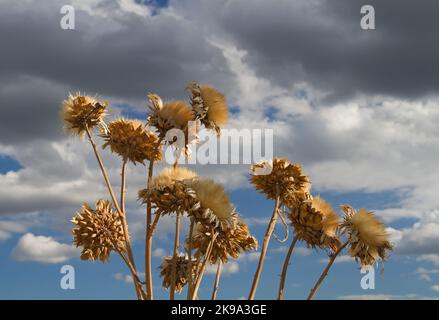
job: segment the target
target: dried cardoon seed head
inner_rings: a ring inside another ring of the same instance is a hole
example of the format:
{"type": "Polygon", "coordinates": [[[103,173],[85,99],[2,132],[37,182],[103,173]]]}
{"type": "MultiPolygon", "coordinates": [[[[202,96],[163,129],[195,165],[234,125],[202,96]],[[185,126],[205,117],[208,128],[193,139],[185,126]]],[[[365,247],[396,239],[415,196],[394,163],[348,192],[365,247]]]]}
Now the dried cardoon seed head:
{"type": "Polygon", "coordinates": [[[112,206],[108,200],[98,200],[96,204],[96,209],[92,209],[88,204],[84,204],[79,212],[73,218],[71,222],[76,225],[72,230],[74,237],[74,245],[83,247],[81,255],[81,259],[94,261],[98,259],[103,262],[109,260],[111,250],[116,250],[115,245],[120,252],[125,252],[124,240],[125,241],[122,225],[120,218],[117,212],[113,212],[112,206]]]}
{"type": "Polygon", "coordinates": [[[339,224],[339,218],[332,208],[331,205],[319,197],[315,197],[315,198],[302,201],[299,205],[291,209],[291,213],[289,217],[296,233],[299,237],[299,239],[304,241],[309,247],[329,248],[335,252],[340,246],[340,241],[336,235],[336,231],[339,224]]]}
{"type": "Polygon", "coordinates": [[[147,203],[149,196],[153,206],[156,210],[156,214],[161,214],[182,213],[186,212],[196,203],[197,203],[195,191],[188,188],[183,182],[188,179],[191,179],[197,176],[196,173],[183,167],[170,167],[164,169],[156,176],[151,180],[149,188],[139,191],[139,199],[141,199],[143,203],[147,203]]]}
{"type": "Polygon", "coordinates": [[[147,120],[148,125],[156,128],[160,138],[164,139],[168,131],[172,129],[178,129],[183,130],[187,135],[187,130],[188,122],[195,120],[193,112],[185,102],[178,100],[168,102],[164,104],[159,96],[151,93],[148,97],[151,104],[149,108],[151,112],[147,120]]]}
{"type": "Polygon", "coordinates": [[[199,203],[189,209],[188,214],[194,217],[199,222],[203,223],[207,226],[219,227],[223,229],[235,227],[237,222],[237,214],[234,207],[230,201],[223,187],[210,179],[202,178],[195,178],[184,181],[185,185],[195,192],[198,202],[199,203]]]}
{"type": "Polygon", "coordinates": [[[188,89],[191,93],[191,101],[192,109],[194,110],[196,119],[199,119],[207,129],[211,129],[215,130],[217,134],[220,134],[221,128],[225,126],[228,120],[228,106],[224,95],[214,88],[207,85],[201,85],[194,82],[188,85],[188,89]]]}
{"type": "MultiPolygon", "coordinates": [[[[212,264],[218,263],[219,258],[223,263],[227,263],[229,257],[235,259],[239,258],[240,253],[258,249],[258,242],[254,237],[250,235],[248,225],[241,221],[236,224],[236,228],[229,228],[222,230],[218,230],[218,235],[215,239],[209,261],[212,264]]],[[[197,258],[205,255],[212,236],[210,228],[198,223],[195,227],[192,238],[192,248],[196,249],[195,256],[197,258]]],[[[189,244],[189,239],[186,239],[186,243],[189,244]]]]}
{"type": "Polygon", "coordinates": [[[126,161],[142,163],[146,160],[150,161],[152,160],[157,161],[161,160],[160,146],[156,134],[146,129],[142,122],[135,120],[117,119],[109,123],[106,131],[101,134],[105,142],[102,148],[110,147],[111,151],[118,154],[126,161]]]}
{"type": "Polygon", "coordinates": [[[106,114],[107,102],[99,102],[89,96],[83,96],[79,94],[69,95],[68,99],[64,100],[61,115],[62,119],[63,119],[66,131],[74,135],[83,136],[86,131],[86,128],[92,129],[102,123],[103,119],[106,114]]]}
{"type": "Polygon", "coordinates": [[[386,258],[386,250],[393,250],[389,240],[389,235],[385,229],[385,225],[380,221],[370,212],[365,209],[361,209],[357,211],[345,204],[342,209],[345,213],[344,221],[341,227],[341,232],[346,233],[350,247],[349,254],[357,260],[359,260],[362,267],[367,267],[373,265],[376,261],[380,259],[384,261],[386,258]]]}
{"type": "Polygon", "coordinates": [[[303,175],[303,171],[300,165],[290,163],[286,158],[275,158],[271,161],[263,161],[251,167],[253,173],[251,176],[251,182],[255,185],[256,189],[267,196],[267,198],[275,200],[279,195],[280,201],[288,207],[293,207],[302,200],[307,198],[311,184],[307,176],[303,175]],[[261,174],[265,172],[266,174],[261,174]]]}
{"type": "MultiPolygon", "coordinates": [[[[187,284],[188,280],[189,262],[189,258],[183,254],[179,254],[176,258],[176,273],[175,292],[181,293],[183,287],[187,284]]],[[[173,256],[165,256],[160,267],[160,275],[163,279],[162,286],[167,289],[171,289],[172,278],[172,274],[173,256]]],[[[191,273],[193,279],[197,268],[197,260],[194,258],[192,258],[192,268],[191,273]]]]}

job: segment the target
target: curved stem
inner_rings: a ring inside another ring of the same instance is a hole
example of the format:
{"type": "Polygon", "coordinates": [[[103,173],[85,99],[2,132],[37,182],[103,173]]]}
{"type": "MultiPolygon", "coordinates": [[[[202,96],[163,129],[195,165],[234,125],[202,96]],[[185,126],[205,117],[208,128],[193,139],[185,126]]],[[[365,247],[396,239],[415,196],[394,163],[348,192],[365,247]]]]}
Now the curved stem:
{"type": "Polygon", "coordinates": [[[281,276],[280,281],[278,296],[278,300],[282,300],[283,298],[284,287],[286,278],[287,271],[289,266],[289,262],[296,243],[297,243],[298,239],[298,235],[296,235],[293,239],[291,244],[290,246],[284,262],[281,276]]]}
{"type": "Polygon", "coordinates": [[[212,300],[216,300],[217,292],[218,292],[218,288],[220,277],[221,272],[222,268],[222,261],[220,258],[218,262],[217,272],[216,274],[214,286],[212,294],[212,300]]]}
{"type": "MultiPolygon", "coordinates": [[[[90,143],[92,147],[103,177],[107,186],[108,190],[114,206],[119,214],[120,215],[123,226],[124,233],[126,246],[131,265],[136,270],[134,259],[132,254],[131,245],[129,237],[128,227],[126,221],[125,213],[120,207],[115,195],[109,179],[101,158],[99,153],[95,142],[88,127],[86,125],[86,133],[88,137],[90,143]]],[[[139,287],[139,283],[136,281],[134,281],[134,285],[136,290],[136,293],[139,300],[143,298],[139,287]]]]}
{"type": "Polygon", "coordinates": [[[209,261],[213,246],[215,241],[218,234],[219,233],[214,233],[214,230],[212,230],[212,238],[207,248],[204,260],[195,282],[194,288],[192,294],[191,300],[195,300],[197,298],[198,292],[201,282],[202,279],[207,266],[207,262],[209,261]]]}
{"type": "Polygon", "coordinates": [[[174,238],[173,262],[171,277],[170,298],[170,300],[174,300],[175,296],[176,273],[177,265],[177,259],[179,243],[180,220],[180,215],[178,212],[176,215],[175,240],[174,238]]]}
{"type": "Polygon", "coordinates": [[[272,234],[278,217],[279,203],[279,197],[278,195],[275,201],[275,205],[271,219],[266,231],[260,257],[259,260],[257,269],[255,273],[252,285],[249,296],[249,300],[253,300],[257,289],[265,258],[269,242],[272,234]]]}
{"type": "Polygon", "coordinates": [[[320,277],[314,286],[311,290],[307,298],[307,300],[311,300],[325,278],[328,274],[329,270],[334,262],[336,258],[348,244],[349,242],[347,241],[334,253],[331,256],[327,266],[326,267],[322,273],[320,277]]]}
{"type": "MultiPolygon", "coordinates": [[[[147,200],[146,221],[146,228],[145,251],[145,278],[146,288],[147,300],[152,300],[153,298],[152,268],[152,245],[153,233],[154,229],[151,224],[152,218],[152,210],[151,201],[149,196],[147,200]]],[[[148,190],[153,174],[154,160],[151,160],[149,163],[147,183],[148,190]]]]}

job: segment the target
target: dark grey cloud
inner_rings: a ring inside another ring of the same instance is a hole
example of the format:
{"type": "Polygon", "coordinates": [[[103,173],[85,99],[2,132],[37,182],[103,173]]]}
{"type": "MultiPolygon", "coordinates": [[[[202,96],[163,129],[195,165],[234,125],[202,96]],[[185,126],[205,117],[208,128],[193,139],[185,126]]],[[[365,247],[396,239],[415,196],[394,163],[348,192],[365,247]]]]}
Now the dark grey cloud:
{"type": "Polygon", "coordinates": [[[437,39],[439,28],[439,2],[427,0],[414,1],[406,0],[396,1],[382,0],[364,1],[348,0],[334,1],[323,0],[319,1],[281,1],[277,2],[257,1],[229,1],[220,14],[221,25],[227,34],[238,46],[248,52],[246,60],[259,75],[266,77],[274,83],[287,87],[296,82],[306,81],[314,87],[329,92],[331,98],[339,100],[353,97],[354,93],[392,95],[397,97],[414,98],[429,94],[437,94],[439,90],[439,46],[437,39]],[[372,4],[376,12],[376,31],[363,31],[360,27],[360,7],[365,4],[372,4]]]}
{"type": "Polygon", "coordinates": [[[329,93],[330,101],[350,98],[357,93],[369,95],[382,94],[405,98],[418,98],[430,94],[437,94],[439,89],[439,45],[437,41],[439,2],[422,0],[416,2],[405,0],[398,1],[380,0],[366,1],[375,7],[377,28],[374,32],[360,30],[360,8],[365,2],[352,0],[281,1],[269,2],[260,0],[244,1],[170,1],[171,10],[164,9],[153,17],[144,17],[131,13],[116,14],[119,6],[116,0],[96,2],[96,11],[107,12],[108,16],[77,10],[76,31],[66,31],[59,28],[60,16],[59,9],[66,2],[53,0],[24,6],[12,1],[4,1],[0,6],[0,38],[4,44],[0,53],[0,106],[2,114],[0,121],[0,143],[13,144],[32,139],[58,139],[60,130],[58,115],[59,104],[69,91],[79,90],[141,105],[148,91],[155,91],[167,97],[184,97],[184,85],[191,80],[213,83],[228,93],[236,84],[221,50],[210,43],[209,40],[226,40],[248,53],[244,59],[257,76],[270,80],[273,84],[286,88],[304,81],[312,87],[329,93]]]}
{"type": "Polygon", "coordinates": [[[0,122],[0,144],[17,143],[23,139],[46,138],[57,139],[59,135],[59,126],[58,111],[60,103],[69,91],[80,91],[124,100],[131,103],[143,103],[148,92],[156,92],[168,98],[187,96],[184,90],[186,83],[193,80],[212,82],[221,87],[228,86],[230,74],[227,69],[221,51],[210,44],[200,34],[200,28],[195,24],[169,16],[144,17],[130,13],[111,15],[117,11],[110,10],[117,2],[106,1],[99,4],[97,10],[106,11],[109,15],[96,15],[80,10],[76,10],[76,30],[62,30],[59,25],[61,17],[59,10],[66,1],[50,1],[42,3],[36,2],[25,7],[18,4],[5,3],[0,5],[0,38],[4,44],[0,53],[0,106],[2,114],[0,122]],[[19,133],[11,127],[20,126],[19,133]]]}

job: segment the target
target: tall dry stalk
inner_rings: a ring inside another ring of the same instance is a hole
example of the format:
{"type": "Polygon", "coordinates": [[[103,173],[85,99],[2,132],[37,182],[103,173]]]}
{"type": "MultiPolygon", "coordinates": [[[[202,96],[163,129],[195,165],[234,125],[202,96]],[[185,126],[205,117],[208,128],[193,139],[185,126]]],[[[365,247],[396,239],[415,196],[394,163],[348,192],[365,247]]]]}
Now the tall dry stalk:
{"type": "Polygon", "coordinates": [[[187,276],[188,282],[187,291],[187,295],[186,299],[188,300],[191,299],[194,281],[192,274],[192,241],[193,233],[195,222],[195,220],[191,217],[188,242],[188,256],[189,260],[188,265],[188,271],[187,276]]]}
{"type": "MultiPolygon", "coordinates": [[[[146,220],[146,228],[145,251],[145,274],[146,296],[146,300],[153,300],[153,296],[152,263],[152,245],[153,233],[154,231],[152,227],[152,210],[151,201],[149,196],[147,201],[146,220]]],[[[154,161],[153,158],[149,163],[147,183],[148,190],[153,175],[154,161]]]]}
{"type": "Polygon", "coordinates": [[[280,282],[278,296],[278,300],[282,300],[283,299],[284,287],[288,268],[290,259],[295,246],[298,240],[298,235],[296,235],[293,239],[285,259],[283,266],[282,273],[280,278],[280,282]]]}
{"type": "Polygon", "coordinates": [[[249,300],[254,300],[255,294],[257,289],[265,258],[268,247],[269,242],[275,227],[278,218],[279,210],[280,198],[279,193],[275,200],[275,204],[271,219],[266,231],[265,235],[257,268],[254,277],[249,295],[249,300]]]}
{"type": "Polygon", "coordinates": [[[174,246],[173,253],[172,268],[171,279],[170,296],[170,300],[174,300],[175,298],[175,291],[177,264],[177,259],[179,243],[180,223],[180,215],[177,211],[176,215],[175,232],[174,246]]]}
{"type": "Polygon", "coordinates": [[[125,212],[121,209],[117,200],[111,184],[108,177],[107,172],[104,166],[96,144],[90,131],[87,125],[85,128],[88,139],[92,147],[99,166],[103,177],[107,186],[108,190],[114,206],[121,217],[121,222],[122,222],[128,256],[131,267],[129,266],[131,272],[133,277],[137,298],[141,300],[144,299],[145,295],[140,285],[139,281],[134,281],[138,278],[133,255],[131,245],[126,217],[125,212]]]}
{"type": "Polygon", "coordinates": [[[207,248],[205,256],[203,262],[199,271],[198,272],[195,282],[192,294],[191,295],[191,300],[193,300],[197,299],[198,291],[205,271],[213,248],[214,243],[218,235],[218,233],[214,232],[213,227],[212,230],[212,237],[207,248]]]}
{"type": "Polygon", "coordinates": [[[316,292],[319,288],[321,284],[328,274],[328,273],[336,258],[348,244],[350,242],[348,241],[341,246],[340,246],[338,250],[332,254],[328,263],[321,275],[314,286],[311,290],[307,298],[307,300],[312,300],[313,297],[316,292]]]}
{"type": "Polygon", "coordinates": [[[222,261],[223,260],[219,259],[217,269],[214,286],[212,294],[212,300],[216,300],[219,284],[220,276],[222,269],[222,261]]]}

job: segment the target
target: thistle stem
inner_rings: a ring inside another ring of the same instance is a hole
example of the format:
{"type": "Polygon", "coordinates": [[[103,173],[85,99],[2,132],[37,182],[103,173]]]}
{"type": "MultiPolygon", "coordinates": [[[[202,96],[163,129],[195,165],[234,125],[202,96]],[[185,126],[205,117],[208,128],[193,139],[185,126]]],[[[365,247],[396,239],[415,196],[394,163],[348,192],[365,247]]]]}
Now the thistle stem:
{"type": "Polygon", "coordinates": [[[175,296],[175,288],[177,263],[177,259],[179,243],[180,220],[180,215],[181,214],[177,213],[176,216],[175,239],[174,240],[173,261],[171,277],[170,299],[170,300],[174,300],[175,296]]]}
{"type": "Polygon", "coordinates": [[[278,217],[279,205],[280,199],[278,194],[275,201],[275,206],[273,211],[272,216],[266,231],[263,244],[262,246],[261,253],[256,271],[254,277],[250,293],[249,294],[249,300],[254,300],[255,294],[257,289],[265,258],[269,242],[275,227],[278,217]]]}
{"type": "Polygon", "coordinates": [[[188,284],[187,295],[186,299],[189,300],[191,297],[193,286],[194,280],[192,274],[192,241],[194,225],[195,220],[192,218],[191,219],[189,232],[188,249],[188,256],[189,260],[188,265],[188,271],[187,278],[189,282],[188,284]]]}
{"type": "Polygon", "coordinates": [[[278,300],[282,300],[283,299],[284,287],[286,278],[287,270],[289,266],[289,262],[296,243],[297,243],[298,239],[298,235],[296,235],[293,239],[288,251],[284,262],[281,276],[280,281],[278,296],[278,300]]]}
{"type": "MultiPolygon", "coordinates": [[[[145,257],[145,278],[146,288],[147,300],[153,300],[153,294],[152,271],[152,249],[153,229],[151,224],[152,218],[152,209],[150,197],[148,195],[147,203],[146,222],[145,257]]],[[[148,190],[153,174],[154,162],[153,158],[149,163],[147,185],[148,190]]]]}
{"type": "Polygon", "coordinates": [[[336,258],[348,244],[350,242],[346,241],[335,253],[332,254],[328,263],[326,267],[322,273],[320,277],[314,286],[311,290],[307,298],[307,300],[311,300],[325,278],[328,274],[329,270],[333,264],[336,258]]]}
{"type": "Polygon", "coordinates": [[[218,292],[218,288],[220,277],[220,276],[222,269],[222,261],[223,260],[219,259],[217,269],[214,286],[212,294],[212,300],[216,300],[217,292],[218,292]]]}
{"type": "MultiPolygon", "coordinates": [[[[86,128],[86,133],[91,144],[103,177],[107,186],[110,195],[112,199],[113,204],[120,216],[123,227],[125,237],[125,241],[128,254],[128,257],[133,268],[136,270],[134,259],[131,248],[131,245],[129,237],[128,227],[126,221],[125,212],[121,210],[110,182],[105,168],[99,153],[95,142],[87,125],[86,128]]],[[[138,281],[134,281],[134,285],[136,290],[136,292],[138,299],[143,299],[141,291],[139,287],[138,281]]]]}
{"type": "Polygon", "coordinates": [[[209,261],[210,257],[213,247],[215,241],[218,234],[219,233],[214,233],[214,231],[212,228],[212,237],[210,242],[207,248],[204,260],[200,270],[197,276],[192,294],[191,300],[195,300],[197,298],[198,292],[201,282],[202,279],[207,266],[207,262],[209,261]]]}

